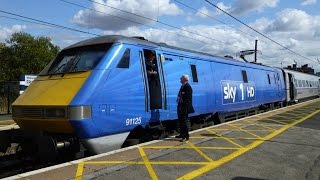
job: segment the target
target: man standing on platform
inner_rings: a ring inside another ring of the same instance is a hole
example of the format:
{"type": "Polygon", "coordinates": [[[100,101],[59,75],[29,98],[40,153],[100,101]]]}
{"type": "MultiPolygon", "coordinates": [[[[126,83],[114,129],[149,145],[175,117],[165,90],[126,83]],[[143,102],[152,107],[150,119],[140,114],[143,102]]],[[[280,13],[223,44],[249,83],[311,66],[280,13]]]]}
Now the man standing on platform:
{"type": "Polygon", "coordinates": [[[192,103],[192,89],[188,82],[189,80],[189,76],[187,75],[182,75],[182,77],[180,79],[181,85],[182,83],[180,90],[178,94],[177,103],[178,104],[177,111],[179,121],[180,125],[180,135],[176,136],[176,138],[181,138],[180,142],[184,142],[188,140],[189,139],[188,124],[188,114],[193,113],[194,113],[194,109],[192,103]]]}

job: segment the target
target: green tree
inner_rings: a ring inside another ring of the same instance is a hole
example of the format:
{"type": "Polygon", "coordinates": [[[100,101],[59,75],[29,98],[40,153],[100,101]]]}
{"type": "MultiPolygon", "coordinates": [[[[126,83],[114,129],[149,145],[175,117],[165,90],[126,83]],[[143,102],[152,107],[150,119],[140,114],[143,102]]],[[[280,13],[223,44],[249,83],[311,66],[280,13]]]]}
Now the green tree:
{"type": "Polygon", "coordinates": [[[59,51],[59,47],[55,45],[51,42],[50,38],[46,37],[34,37],[27,33],[19,32],[12,34],[11,38],[6,41],[6,43],[0,43],[0,81],[14,81],[18,80],[20,74],[37,74],[56,56],[59,51]]]}

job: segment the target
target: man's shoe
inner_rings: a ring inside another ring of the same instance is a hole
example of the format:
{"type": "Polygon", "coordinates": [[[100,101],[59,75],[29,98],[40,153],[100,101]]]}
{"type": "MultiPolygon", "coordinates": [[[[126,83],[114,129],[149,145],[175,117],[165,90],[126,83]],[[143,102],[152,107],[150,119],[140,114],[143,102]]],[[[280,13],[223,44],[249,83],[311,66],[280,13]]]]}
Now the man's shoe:
{"type": "Polygon", "coordinates": [[[174,137],[176,138],[182,138],[182,136],[181,135],[177,135],[177,136],[174,137]]]}
{"type": "Polygon", "coordinates": [[[182,138],[180,141],[180,142],[184,142],[188,141],[187,138],[182,138]]]}

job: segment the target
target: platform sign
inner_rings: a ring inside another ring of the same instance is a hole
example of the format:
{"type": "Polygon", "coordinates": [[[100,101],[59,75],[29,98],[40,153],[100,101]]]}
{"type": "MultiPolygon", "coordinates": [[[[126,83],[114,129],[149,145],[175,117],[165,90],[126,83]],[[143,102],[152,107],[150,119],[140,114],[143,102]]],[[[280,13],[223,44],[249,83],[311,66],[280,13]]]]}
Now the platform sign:
{"type": "Polygon", "coordinates": [[[19,91],[21,95],[27,87],[34,81],[35,78],[36,80],[37,75],[20,75],[19,81],[20,80],[19,84],[20,86],[19,91]]]}
{"type": "Polygon", "coordinates": [[[256,95],[255,86],[254,82],[251,82],[245,83],[242,81],[221,81],[222,95],[222,100],[223,104],[229,104],[246,102],[251,101],[255,101],[256,99],[256,95]]]}
{"type": "Polygon", "coordinates": [[[25,75],[25,86],[28,86],[33,82],[34,78],[35,80],[37,76],[33,75],[25,75]]]}

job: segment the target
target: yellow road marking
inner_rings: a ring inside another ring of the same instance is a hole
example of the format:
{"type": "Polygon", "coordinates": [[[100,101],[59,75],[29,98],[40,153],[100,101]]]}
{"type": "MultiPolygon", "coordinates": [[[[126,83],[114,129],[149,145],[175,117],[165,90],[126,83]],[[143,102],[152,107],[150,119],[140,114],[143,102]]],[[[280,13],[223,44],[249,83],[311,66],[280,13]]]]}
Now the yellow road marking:
{"type": "Polygon", "coordinates": [[[234,130],[232,129],[222,129],[210,128],[211,129],[217,131],[225,131],[234,130]]]}
{"type": "Polygon", "coordinates": [[[240,148],[244,148],[242,146],[235,142],[226,137],[215,132],[211,130],[207,129],[207,131],[218,136],[227,141],[236,146],[240,148]]]}
{"type": "Polygon", "coordinates": [[[289,123],[284,123],[277,120],[274,120],[269,118],[265,118],[265,120],[270,121],[276,122],[283,125],[287,125],[289,123]]]}
{"type": "MultiPolygon", "coordinates": [[[[193,147],[187,146],[145,146],[142,148],[147,149],[174,149],[193,149],[193,147]]],[[[240,148],[226,147],[213,147],[201,146],[197,146],[197,148],[201,149],[205,149],[220,150],[236,150],[240,148]]],[[[191,136],[190,138],[192,138],[191,136]]]]}
{"type": "MultiPolygon", "coordinates": [[[[241,140],[263,140],[260,138],[255,138],[239,137],[229,137],[225,136],[221,137],[215,137],[199,136],[194,136],[189,138],[200,139],[207,139],[205,138],[210,139],[227,139],[225,138],[232,140],[232,139],[241,140]]],[[[239,148],[234,148],[237,149],[239,148]]]]}
{"type": "MultiPolygon", "coordinates": [[[[181,161],[163,161],[159,162],[155,161],[149,161],[148,163],[152,165],[206,165],[211,162],[201,162],[185,161],[187,162],[181,161]]],[[[97,165],[114,164],[120,164],[137,165],[145,165],[145,162],[143,161],[136,161],[138,162],[132,161],[89,161],[84,164],[97,165]]]]}
{"type": "MultiPolygon", "coordinates": [[[[266,129],[268,129],[272,131],[276,130],[275,129],[270,127],[265,126],[256,121],[256,123],[254,123],[254,125],[262,127],[266,129]]],[[[246,121],[248,120],[243,120],[246,121]]]]}
{"type": "Polygon", "coordinates": [[[77,180],[81,180],[82,178],[84,166],[84,162],[80,162],[78,165],[75,179],[77,180]]]}
{"type": "MultiPolygon", "coordinates": [[[[243,148],[242,148],[218,160],[213,163],[207,165],[200,168],[196,170],[186,174],[178,178],[179,180],[186,179],[193,179],[218,167],[230,161],[247,152],[258,146],[264,142],[265,141],[256,141],[243,148]]],[[[276,136],[290,128],[297,124],[302,122],[320,112],[320,110],[318,110],[290,124],[286,125],[270,134],[264,137],[265,140],[268,140],[276,136]]]]}
{"type": "MultiPolygon", "coordinates": [[[[284,118],[286,119],[281,119],[281,121],[284,120],[292,120],[291,118],[291,117],[280,115],[276,115],[276,117],[274,118],[281,117],[279,118],[284,118]]],[[[293,119],[293,120],[297,120],[298,119],[293,119]]],[[[293,118],[297,118],[299,117],[295,117],[293,118]]],[[[301,117],[300,116],[300,118],[301,118],[301,117]]]]}
{"type": "MultiPolygon", "coordinates": [[[[237,129],[210,129],[214,131],[220,130],[219,131],[221,130],[222,131],[231,131],[229,130],[236,131],[242,131],[238,129],[240,127],[237,127],[237,129]]],[[[275,129],[264,129],[260,130],[256,129],[258,130],[253,129],[251,130],[252,129],[249,130],[245,129],[248,131],[272,131],[275,129]]],[[[257,123],[252,123],[254,124],[246,124],[248,125],[244,124],[241,126],[244,126],[246,125],[246,127],[257,125],[257,123]]],[[[234,125],[233,123],[232,125],[234,125]]]]}
{"type": "Polygon", "coordinates": [[[143,149],[144,148],[138,147],[138,149],[143,160],[146,168],[148,170],[149,174],[153,180],[157,180],[158,178],[153,169],[149,161],[147,156],[144,151],[143,149]]]}
{"type": "MultiPolygon", "coordinates": [[[[240,130],[255,137],[262,139],[263,138],[259,136],[246,130],[242,128],[237,128],[240,130]]],[[[229,126],[236,127],[236,126],[231,125],[233,124],[228,124],[229,126]]]]}
{"type": "Polygon", "coordinates": [[[210,162],[214,162],[215,161],[200,150],[200,149],[190,142],[188,142],[186,143],[201,155],[201,156],[210,162]]]}

